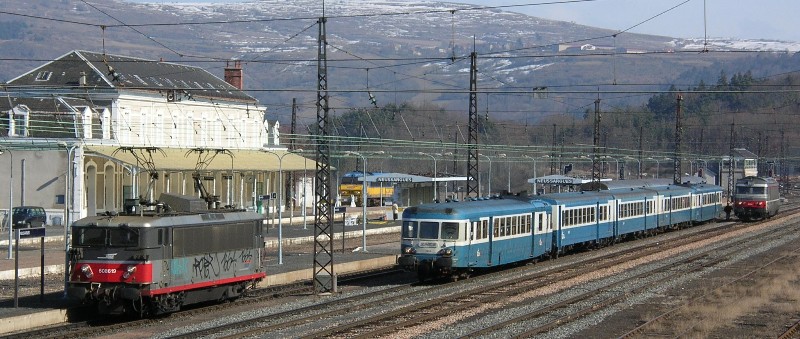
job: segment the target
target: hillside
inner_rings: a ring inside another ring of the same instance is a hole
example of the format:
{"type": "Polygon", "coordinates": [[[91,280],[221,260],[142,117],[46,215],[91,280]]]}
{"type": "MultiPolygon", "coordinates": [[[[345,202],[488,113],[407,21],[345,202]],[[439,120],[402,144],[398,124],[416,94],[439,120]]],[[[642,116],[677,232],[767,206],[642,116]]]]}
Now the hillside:
{"type": "MultiPolygon", "coordinates": [[[[479,87],[485,93],[481,105],[505,119],[534,121],[553,112],[579,112],[595,95],[580,92],[606,90],[609,84],[622,91],[642,90],[641,84],[648,84],[647,90],[658,91],[665,89],[690,68],[707,69],[715,65],[728,64],[730,73],[747,70],[736,69],[735,62],[742,56],[730,53],[695,53],[698,41],[632,34],[622,34],[612,39],[614,31],[543,19],[497,10],[463,10],[469,6],[453,3],[418,1],[329,1],[326,10],[328,47],[329,85],[337,109],[369,106],[367,91],[374,93],[379,103],[431,102],[453,110],[464,110],[468,104],[464,92],[469,87],[468,56],[474,47],[478,55],[479,87]],[[547,87],[550,99],[533,101],[528,94],[535,87],[547,87]]],[[[220,76],[226,59],[239,59],[245,62],[245,87],[277,114],[284,115],[293,96],[311,111],[316,87],[317,19],[322,13],[317,0],[282,1],[270,0],[231,4],[144,4],[110,0],[85,2],[70,0],[33,0],[19,3],[13,14],[0,16],[0,25],[10,28],[0,35],[4,61],[0,67],[0,79],[8,80],[29,69],[74,49],[94,51],[199,65],[220,76]]],[[[755,46],[715,40],[715,51],[755,46]]],[[[617,99],[617,104],[644,102],[645,97],[617,99]]],[[[771,47],[781,50],[796,48],[790,43],[771,47]]],[[[708,72],[715,78],[719,68],[708,72]]]]}
{"type": "MultiPolygon", "coordinates": [[[[638,149],[639,133],[647,132],[642,145],[645,151],[670,151],[675,122],[658,118],[647,104],[659,95],[670,113],[675,93],[665,93],[671,86],[680,91],[691,91],[701,84],[718,84],[719,78],[746,72],[755,80],[800,69],[800,60],[790,53],[800,49],[800,44],[759,41],[710,40],[709,52],[701,53],[703,41],[624,33],[612,38],[615,31],[549,20],[498,10],[469,10],[467,5],[428,1],[341,1],[329,2],[325,11],[327,19],[328,85],[337,133],[344,136],[463,143],[466,131],[469,81],[469,53],[476,50],[478,74],[478,109],[482,122],[480,143],[503,145],[534,145],[545,150],[556,140],[566,152],[585,152],[581,145],[592,143],[591,113],[596,99],[601,99],[603,145],[609,149],[638,149]],[[374,107],[369,101],[369,93],[377,99],[374,107]]],[[[1,80],[5,81],[74,49],[95,51],[198,65],[221,77],[226,60],[243,60],[246,91],[268,107],[267,118],[288,127],[292,98],[297,98],[300,134],[314,125],[316,109],[318,18],[322,13],[316,0],[269,0],[230,4],[145,4],[111,0],[83,1],[65,0],[32,0],[18,3],[12,13],[0,16],[1,80]]],[[[714,96],[686,95],[686,107],[702,107],[713,112],[687,112],[686,137],[693,153],[718,154],[728,148],[730,118],[735,116],[742,133],[772,135],[769,153],[775,157],[782,117],[751,116],[726,104],[709,105],[714,96]],[[690,102],[697,97],[705,101],[701,106],[690,102]]],[[[790,115],[792,107],[750,97],[748,110],[790,115]]],[[[788,93],[780,101],[795,100],[788,93]]]]}

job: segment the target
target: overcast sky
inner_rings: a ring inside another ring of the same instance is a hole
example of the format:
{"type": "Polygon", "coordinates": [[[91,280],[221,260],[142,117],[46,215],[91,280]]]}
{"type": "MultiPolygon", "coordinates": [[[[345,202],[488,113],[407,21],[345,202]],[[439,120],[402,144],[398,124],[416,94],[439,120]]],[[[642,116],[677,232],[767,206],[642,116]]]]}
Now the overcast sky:
{"type": "MultiPolygon", "coordinates": [[[[800,32],[797,22],[800,11],[800,0],[548,0],[442,0],[446,2],[455,2],[475,4],[487,6],[512,5],[525,5],[504,9],[549,19],[567,21],[585,25],[622,31],[634,27],[629,32],[651,34],[687,38],[708,36],[715,37],[749,39],[767,39],[800,42],[800,32]]],[[[130,1],[163,3],[186,2],[243,2],[255,0],[128,0],[130,1]]]]}

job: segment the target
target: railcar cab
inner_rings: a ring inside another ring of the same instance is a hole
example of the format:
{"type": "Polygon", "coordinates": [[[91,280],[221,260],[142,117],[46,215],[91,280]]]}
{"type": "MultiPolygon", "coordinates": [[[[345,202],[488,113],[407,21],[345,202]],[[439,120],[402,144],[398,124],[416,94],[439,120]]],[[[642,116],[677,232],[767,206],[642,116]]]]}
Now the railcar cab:
{"type": "Polygon", "coordinates": [[[466,241],[469,220],[438,220],[428,219],[404,220],[402,226],[401,257],[398,262],[401,266],[411,269],[416,269],[421,277],[436,275],[451,275],[451,269],[460,259],[458,255],[458,247],[466,241]]]}
{"type": "Polygon", "coordinates": [[[508,198],[434,204],[428,204],[407,208],[403,214],[401,253],[398,263],[404,269],[417,272],[421,281],[431,277],[449,277],[453,280],[467,277],[475,270],[534,259],[550,249],[550,230],[545,204],[533,201],[508,198]]]}

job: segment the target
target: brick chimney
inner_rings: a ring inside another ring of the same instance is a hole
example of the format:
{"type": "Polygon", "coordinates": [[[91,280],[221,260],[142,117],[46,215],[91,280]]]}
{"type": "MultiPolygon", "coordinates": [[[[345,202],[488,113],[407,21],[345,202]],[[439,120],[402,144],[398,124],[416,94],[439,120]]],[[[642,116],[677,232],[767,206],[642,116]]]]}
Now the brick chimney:
{"type": "Polygon", "coordinates": [[[240,90],[243,89],[243,73],[240,60],[233,60],[233,66],[230,65],[230,61],[226,62],[226,66],[224,70],[224,79],[226,82],[240,90]]]}

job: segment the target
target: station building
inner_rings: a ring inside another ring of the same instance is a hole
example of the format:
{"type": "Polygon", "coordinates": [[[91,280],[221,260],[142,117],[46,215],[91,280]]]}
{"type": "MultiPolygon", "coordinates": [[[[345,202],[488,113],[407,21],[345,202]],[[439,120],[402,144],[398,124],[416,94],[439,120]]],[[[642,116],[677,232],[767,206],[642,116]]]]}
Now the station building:
{"type": "MultiPolygon", "coordinates": [[[[43,206],[49,214],[48,224],[67,223],[88,215],[121,210],[126,199],[156,200],[162,192],[198,195],[193,175],[203,183],[208,193],[219,198],[220,204],[255,209],[260,203],[259,197],[284,190],[279,183],[281,173],[316,168],[315,162],[292,152],[281,141],[278,123],[266,120],[266,108],[242,90],[242,68],[238,62],[227,64],[222,79],[200,68],[175,63],[75,50],[20,75],[5,84],[0,102],[0,158],[4,158],[0,167],[0,193],[0,209],[22,205],[43,206]]],[[[303,180],[289,191],[300,192],[303,185],[313,193],[313,180],[303,180]]],[[[313,197],[309,195],[307,205],[313,205],[313,197]]]]}

